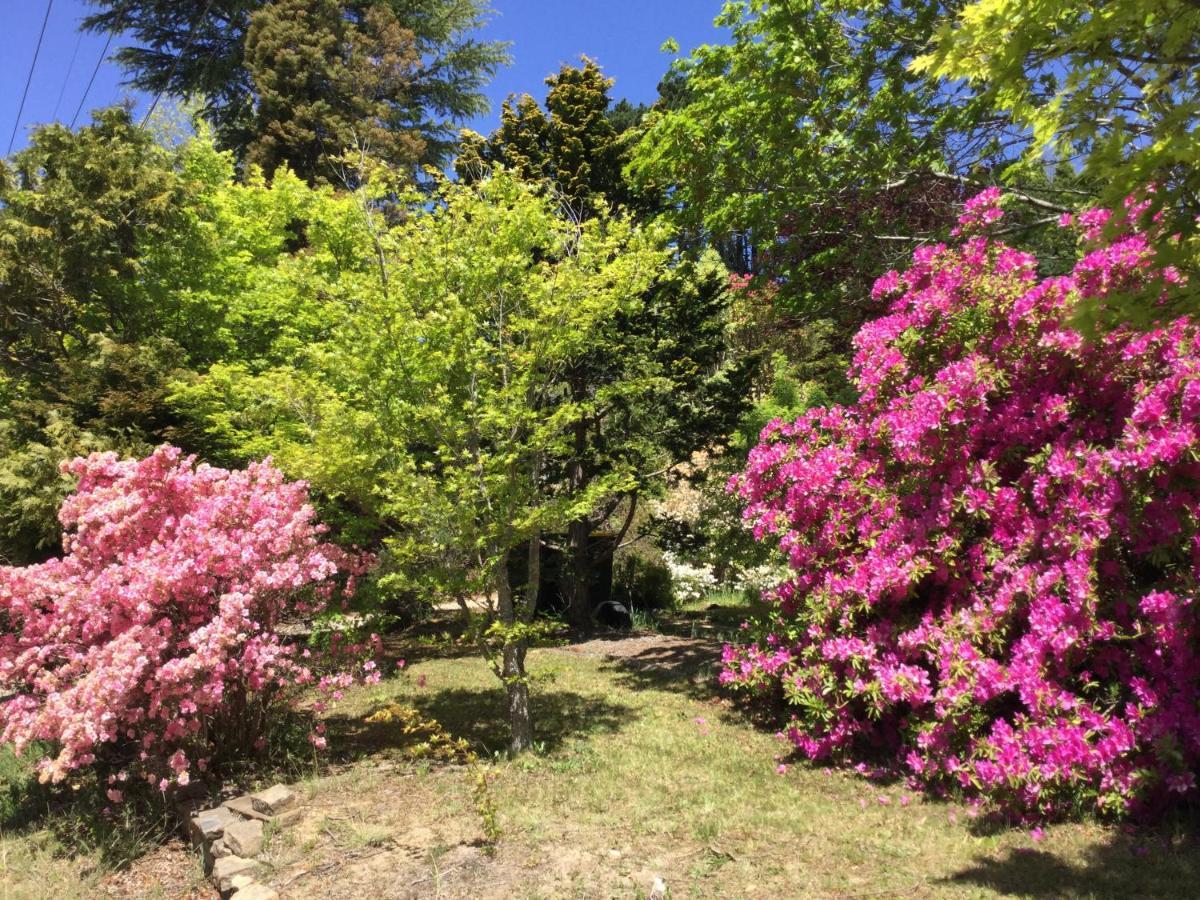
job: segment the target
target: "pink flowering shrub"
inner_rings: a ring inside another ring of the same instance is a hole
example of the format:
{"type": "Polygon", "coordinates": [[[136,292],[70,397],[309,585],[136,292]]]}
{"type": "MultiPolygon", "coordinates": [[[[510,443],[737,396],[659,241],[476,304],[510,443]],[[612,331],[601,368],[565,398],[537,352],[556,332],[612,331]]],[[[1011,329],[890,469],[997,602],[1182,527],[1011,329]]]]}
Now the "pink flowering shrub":
{"type": "Polygon", "coordinates": [[[1200,752],[1200,640],[1196,604],[1200,494],[1200,330],[1184,318],[1147,334],[1123,330],[1087,341],[1071,324],[1075,306],[1127,290],[1162,289],[1179,274],[1155,269],[1149,238],[1132,225],[1143,209],[1130,201],[1114,236],[1111,214],[1096,210],[1062,224],[1082,229],[1083,255],[1068,277],[1040,278],[1035,258],[985,235],[1001,215],[998,191],[970,203],[958,227],[962,243],[919,248],[908,271],[881,277],[872,294],[891,301],[885,315],[860,329],[851,372],[861,396],[853,406],[814,409],[794,423],[770,422],[731,489],[741,497],[756,537],[777,543],[791,565],[791,578],[768,593],[772,609],[756,644],[726,647],[722,683],[758,695],[781,697],[791,711],[786,736],[808,758],[882,758],[934,791],[955,790],[982,797],[1010,815],[1035,819],[1092,809],[1111,814],[1150,809],[1174,795],[1194,796],[1200,752]]]}
{"type": "Polygon", "coordinates": [[[31,741],[49,741],[57,753],[38,763],[42,780],[58,782],[75,769],[103,760],[122,772],[109,780],[114,794],[132,773],[161,788],[184,783],[207,766],[214,750],[261,746],[268,718],[293,688],[317,680],[311,663],[283,641],[274,629],[288,611],[318,612],[331,597],[338,572],[355,568],[353,559],[322,539],[303,483],[289,482],[266,461],[235,472],[197,463],[166,445],[141,461],[121,461],[112,453],[95,454],[65,465],[79,480],[78,491],[66,500],[59,515],[65,529],[63,558],[23,568],[0,568],[0,733],[20,751],[31,741]]]}

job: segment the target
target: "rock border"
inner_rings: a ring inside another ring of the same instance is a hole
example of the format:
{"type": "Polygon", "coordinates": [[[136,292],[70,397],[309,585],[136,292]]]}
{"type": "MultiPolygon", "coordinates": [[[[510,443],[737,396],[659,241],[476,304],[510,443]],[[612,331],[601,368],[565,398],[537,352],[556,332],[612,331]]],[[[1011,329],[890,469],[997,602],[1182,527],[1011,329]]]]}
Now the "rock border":
{"type": "Polygon", "coordinates": [[[193,847],[200,852],[205,871],[223,897],[233,900],[278,900],[278,892],[258,880],[262,865],[258,858],[263,851],[266,824],[282,828],[294,824],[303,814],[297,790],[282,784],[276,784],[264,790],[227,799],[217,806],[208,808],[205,800],[198,799],[180,802],[176,808],[177,815],[193,847]]]}

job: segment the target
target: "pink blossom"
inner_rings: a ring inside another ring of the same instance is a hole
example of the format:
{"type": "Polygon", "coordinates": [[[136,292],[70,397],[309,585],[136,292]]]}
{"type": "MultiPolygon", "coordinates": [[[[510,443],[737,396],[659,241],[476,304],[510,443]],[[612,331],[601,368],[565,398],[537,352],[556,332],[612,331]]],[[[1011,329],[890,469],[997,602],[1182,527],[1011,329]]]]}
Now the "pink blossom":
{"type": "Polygon", "coordinates": [[[959,224],[959,244],[920,247],[907,270],[881,277],[872,294],[890,305],[856,334],[850,375],[859,393],[854,404],[812,409],[793,422],[771,421],[729,489],[744,503],[746,522],[758,539],[777,546],[791,577],[763,595],[771,610],[751,642],[724,647],[720,683],[730,689],[791,702],[785,734],[798,751],[813,759],[845,759],[869,747],[924,789],[972,795],[1016,818],[1042,821],[1091,804],[1101,813],[1117,816],[1193,794],[1200,761],[1200,613],[1196,597],[1200,554],[1200,327],[1185,318],[1143,332],[1124,328],[1089,339],[1074,324],[1078,303],[1182,281],[1181,273],[1156,268],[1153,233],[1138,229],[1144,201],[1131,201],[1123,211],[1088,210],[1063,223],[1082,232],[1081,255],[1070,275],[1042,278],[1035,257],[984,235],[1001,216],[999,190],[990,189],[968,203],[959,224]]]}
{"type": "Polygon", "coordinates": [[[0,680],[7,698],[0,704],[0,739],[22,749],[32,741],[52,742],[56,754],[38,763],[43,777],[54,782],[121,746],[131,746],[127,760],[152,784],[187,783],[190,755],[208,759],[204,735],[220,729],[223,718],[238,714],[227,698],[235,693],[265,704],[287,702],[289,686],[302,684],[306,675],[274,628],[289,611],[320,612],[323,594],[340,571],[357,571],[360,562],[321,540],[304,484],[288,481],[267,461],[236,472],[201,464],[166,445],[143,460],[122,460],[109,452],[65,463],[64,470],[78,479],[78,488],[61,506],[64,556],[24,568],[0,567],[0,612],[7,626],[0,640],[0,680]]]}

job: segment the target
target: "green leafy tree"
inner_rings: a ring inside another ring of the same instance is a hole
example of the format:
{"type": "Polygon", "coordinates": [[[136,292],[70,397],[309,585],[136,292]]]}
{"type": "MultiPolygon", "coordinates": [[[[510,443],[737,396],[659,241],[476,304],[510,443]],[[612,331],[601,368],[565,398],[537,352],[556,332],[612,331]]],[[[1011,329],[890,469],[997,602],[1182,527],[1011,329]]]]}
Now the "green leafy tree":
{"type": "MultiPolygon", "coordinates": [[[[913,61],[911,70],[971,84],[987,102],[1033,136],[1027,152],[1031,166],[1040,167],[1047,155],[1064,169],[1079,169],[1098,189],[1100,204],[1119,209],[1123,198],[1153,185],[1151,213],[1161,212],[1165,218],[1162,235],[1179,234],[1181,239],[1160,241],[1165,260],[1195,273],[1200,270],[1200,243],[1196,239],[1200,191],[1200,6],[1190,0],[1046,0],[976,0],[942,22],[931,50],[913,61]]],[[[1195,287],[1176,295],[1170,304],[1110,301],[1107,315],[1114,321],[1138,321],[1197,309],[1195,287]]]]}
{"type": "Polygon", "coordinates": [[[864,276],[843,279],[844,274],[865,268],[868,273],[912,246],[906,240],[946,221],[955,191],[923,174],[989,157],[991,135],[971,131],[975,107],[908,70],[906,64],[923,46],[948,4],[923,0],[872,3],[853,0],[727,2],[716,23],[730,30],[730,43],[703,45],[675,64],[671,81],[676,103],[652,112],[630,168],[634,178],[672,185],[673,217],[683,231],[705,237],[744,236],[743,259],[727,259],[733,268],[782,281],[779,299],[794,313],[835,310],[860,294],[864,276]]]}
{"type": "MultiPolygon", "coordinates": [[[[355,462],[356,478],[367,480],[375,506],[394,531],[385,545],[397,570],[445,572],[444,589],[454,595],[490,598],[491,613],[481,638],[496,651],[492,662],[507,691],[513,751],[528,749],[533,736],[525,658],[531,636],[540,568],[540,538],[630,487],[624,472],[613,471],[577,492],[564,491],[547,471],[570,452],[570,424],[581,414],[565,380],[571,363],[597,346],[614,342],[623,317],[638,314],[649,283],[668,261],[662,235],[634,227],[627,219],[600,214],[580,224],[559,215],[552,200],[503,173],[476,185],[446,185],[432,211],[415,214],[382,237],[386,270],[375,291],[362,294],[340,337],[326,377],[339,386],[339,416],[325,416],[324,446],[355,462]],[[529,548],[527,585],[512,585],[508,559],[523,545],[529,548]]],[[[628,393],[654,391],[658,382],[646,378],[628,393]]]]}
{"type": "MultiPolygon", "coordinates": [[[[570,453],[563,460],[547,462],[547,474],[574,495],[586,492],[593,481],[616,479],[628,486],[593,509],[583,509],[567,528],[569,563],[561,574],[571,622],[581,627],[590,624],[596,531],[614,530],[617,542],[624,536],[636,511],[639,496],[659,490],[673,467],[697,450],[718,444],[735,423],[747,396],[755,356],[733,357],[730,344],[728,275],[718,258],[683,256],[651,283],[638,314],[621,317],[616,329],[570,361],[564,376],[577,417],[569,423],[570,453]]],[[[495,163],[529,181],[544,183],[567,216],[582,219],[620,207],[644,218],[654,206],[649,194],[632,191],[621,170],[629,149],[628,137],[643,111],[627,103],[614,105],[608,93],[613,83],[586,57],[580,67],[565,66],[547,80],[546,114],[529,95],[505,103],[500,127],[488,138],[472,137],[455,166],[467,181],[487,176],[495,163]]]]}
{"type": "Polygon", "coordinates": [[[97,11],[84,20],[84,27],[133,40],[116,54],[136,89],[202,100],[204,116],[215,130],[220,145],[242,156],[261,139],[303,144],[301,131],[340,136],[359,113],[372,120],[368,128],[383,155],[390,155],[418,135],[420,162],[439,165],[447,161],[457,135],[456,123],[487,110],[482,88],[508,57],[504,45],[472,37],[488,13],[487,0],[360,0],[336,4],[344,21],[333,22],[321,3],[271,0],[89,0],[97,11]],[[287,16],[306,11],[314,32],[297,34],[287,16]],[[251,47],[247,39],[257,14],[258,48],[251,47]],[[398,135],[384,140],[377,129],[395,127],[398,135]],[[338,67],[339,57],[352,71],[338,67]],[[380,55],[369,54],[372,43],[380,55]]]}
{"type": "MultiPolygon", "coordinates": [[[[751,275],[765,312],[743,335],[760,334],[765,351],[785,351],[796,365],[823,368],[826,391],[838,396],[848,389],[836,358],[821,359],[827,345],[840,354],[872,309],[868,294],[874,278],[903,261],[915,245],[945,238],[963,197],[1007,176],[1029,138],[1007,118],[995,114],[970,83],[940,83],[909,68],[944,19],[962,7],[961,0],[748,0],[726,3],[716,23],[729,30],[728,42],[701,46],[676,62],[660,86],[660,101],[648,115],[627,171],[634,182],[664,189],[671,200],[665,211],[682,247],[713,246],[735,273],[751,275]]],[[[1057,215],[1087,199],[1087,193],[1056,194],[1045,175],[1022,168],[1022,196],[1029,212],[1013,225],[1044,232],[1057,215]]]]}
{"type": "MultiPolygon", "coordinates": [[[[133,124],[124,110],[110,110],[76,133],[55,125],[35,131],[31,144],[5,167],[0,224],[0,379],[0,558],[25,562],[47,552],[58,535],[57,507],[70,486],[57,470],[61,459],[103,448],[139,455],[167,440],[216,462],[241,463],[270,451],[240,438],[241,418],[209,397],[223,372],[238,371],[248,378],[271,370],[274,392],[257,397],[259,418],[269,409],[295,420],[305,409],[276,371],[302,362],[343,320],[346,298],[373,263],[369,220],[356,197],[310,186],[281,170],[269,185],[261,176],[238,184],[230,154],[216,151],[206,134],[168,149],[133,124]]],[[[335,497],[322,498],[349,535],[369,534],[371,522],[335,497]]]]}

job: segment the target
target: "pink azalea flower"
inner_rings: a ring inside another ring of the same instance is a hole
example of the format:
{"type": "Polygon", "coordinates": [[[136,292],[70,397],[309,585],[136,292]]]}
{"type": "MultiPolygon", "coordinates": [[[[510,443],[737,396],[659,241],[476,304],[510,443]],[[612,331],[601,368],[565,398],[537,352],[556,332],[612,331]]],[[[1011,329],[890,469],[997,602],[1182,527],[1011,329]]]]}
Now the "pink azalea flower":
{"type": "Polygon", "coordinates": [[[1200,566],[1200,324],[1168,307],[1187,275],[1159,263],[1157,250],[1173,240],[1145,221],[1146,196],[1130,198],[1121,210],[1087,209],[1062,220],[1080,235],[1079,259],[1067,274],[1046,277],[1035,255],[1000,241],[990,227],[1003,217],[1000,189],[990,188],[966,203],[954,243],[919,246],[908,266],[880,277],[871,294],[886,307],[855,334],[849,376],[857,395],[851,404],[812,408],[794,421],[771,420],[727,489],[743,503],[745,523],[790,569],[788,577],[763,594],[766,613],[752,631],[722,649],[721,686],[765,700],[795,697],[785,735],[796,751],[815,761],[847,757],[861,747],[888,748],[891,760],[855,767],[865,776],[907,774],[913,786],[942,791],[954,786],[1012,818],[1034,823],[1067,814],[1082,797],[1108,815],[1161,807],[1196,790],[1192,774],[1200,768],[1200,648],[1193,590],[1200,566]],[[1141,294],[1158,322],[1086,334],[1078,323],[1113,299],[1141,294]]]}

